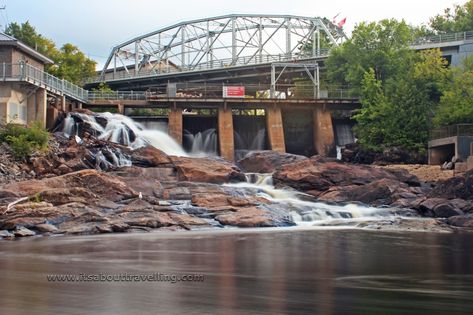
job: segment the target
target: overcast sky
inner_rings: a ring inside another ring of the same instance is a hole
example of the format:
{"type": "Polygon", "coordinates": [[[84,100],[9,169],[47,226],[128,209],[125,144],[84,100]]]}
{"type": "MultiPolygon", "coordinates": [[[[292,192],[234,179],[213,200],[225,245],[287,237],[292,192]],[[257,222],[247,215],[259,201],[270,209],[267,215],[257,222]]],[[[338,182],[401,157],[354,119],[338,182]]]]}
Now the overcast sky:
{"type": "Polygon", "coordinates": [[[234,13],[279,14],[287,14],[307,16],[320,16],[332,19],[336,14],[341,13],[337,19],[348,18],[345,27],[349,32],[360,21],[374,21],[386,18],[404,19],[411,24],[425,24],[433,16],[454,4],[464,4],[467,0],[396,0],[292,0],[288,1],[274,0],[158,0],[0,0],[0,6],[6,5],[6,10],[0,11],[2,30],[8,22],[24,22],[28,20],[40,33],[56,42],[58,46],[71,41],[102,66],[112,47],[135,36],[186,20],[234,13]]]}

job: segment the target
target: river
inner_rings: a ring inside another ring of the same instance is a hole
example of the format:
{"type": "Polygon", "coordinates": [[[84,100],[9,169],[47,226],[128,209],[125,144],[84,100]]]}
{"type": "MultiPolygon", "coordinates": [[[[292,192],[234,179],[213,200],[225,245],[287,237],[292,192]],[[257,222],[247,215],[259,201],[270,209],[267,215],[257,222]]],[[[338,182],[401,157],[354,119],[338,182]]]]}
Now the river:
{"type": "Polygon", "coordinates": [[[218,231],[161,232],[88,236],[39,238],[0,242],[0,314],[232,314],[354,314],[456,314],[473,313],[473,234],[394,232],[369,231],[356,229],[294,227],[296,228],[240,229],[225,229],[218,231]],[[129,275],[156,274],[177,277],[190,274],[199,276],[201,281],[95,282],[54,282],[46,280],[48,275],[129,275]]]}

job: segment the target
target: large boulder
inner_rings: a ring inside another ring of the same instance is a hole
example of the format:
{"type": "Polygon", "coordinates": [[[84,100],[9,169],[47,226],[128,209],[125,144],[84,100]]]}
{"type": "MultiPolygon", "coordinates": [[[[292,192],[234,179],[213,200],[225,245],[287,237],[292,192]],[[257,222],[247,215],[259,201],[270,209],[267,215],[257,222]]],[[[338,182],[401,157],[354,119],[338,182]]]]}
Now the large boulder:
{"type": "Polygon", "coordinates": [[[286,153],[283,153],[275,151],[253,151],[248,153],[244,158],[238,161],[238,165],[246,172],[261,173],[271,173],[275,171],[275,169],[283,165],[299,161],[306,160],[308,157],[286,153]]]}
{"type": "Polygon", "coordinates": [[[312,158],[281,166],[272,176],[277,187],[289,186],[301,191],[317,196],[335,186],[363,186],[382,179],[387,179],[400,182],[412,186],[416,186],[420,185],[417,179],[413,176],[409,175],[407,171],[403,170],[387,170],[364,165],[347,164],[331,159],[324,159],[317,156],[312,157],[312,158]]]}
{"type": "Polygon", "coordinates": [[[160,150],[152,146],[149,145],[138,149],[131,152],[131,158],[132,164],[141,167],[153,167],[170,165],[171,161],[167,154],[160,150]]]}
{"type": "Polygon", "coordinates": [[[457,176],[453,178],[442,181],[439,182],[429,195],[432,197],[439,197],[449,199],[455,199],[455,198],[467,200],[473,200],[473,171],[469,171],[463,175],[457,176]]]}
{"type": "MultiPolygon", "coordinates": [[[[341,202],[356,201],[373,205],[382,205],[391,204],[402,196],[406,196],[409,192],[409,187],[408,185],[397,180],[383,178],[361,186],[357,185],[339,186],[335,186],[320,195],[318,199],[321,201],[336,202],[341,202]]],[[[414,194],[412,194],[412,199],[418,197],[414,194]]]]}
{"type": "Polygon", "coordinates": [[[222,183],[231,182],[244,181],[245,177],[242,171],[235,165],[221,158],[198,158],[182,157],[170,156],[171,160],[177,170],[178,180],[183,181],[200,182],[222,184],[222,183]]]}
{"type": "Polygon", "coordinates": [[[449,217],[447,222],[451,225],[459,227],[472,228],[473,228],[473,214],[470,214],[466,215],[461,215],[453,216],[449,217]]]}

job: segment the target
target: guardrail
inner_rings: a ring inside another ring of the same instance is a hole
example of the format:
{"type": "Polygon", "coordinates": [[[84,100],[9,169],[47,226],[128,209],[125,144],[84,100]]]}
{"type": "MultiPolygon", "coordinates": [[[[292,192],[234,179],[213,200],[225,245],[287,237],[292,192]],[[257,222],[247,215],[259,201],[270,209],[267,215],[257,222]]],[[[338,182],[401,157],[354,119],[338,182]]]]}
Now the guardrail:
{"type": "Polygon", "coordinates": [[[65,80],[60,79],[33,66],[26,63],[2,63],[0,66],[0,74],[4,81],[9,80],[25,81],[38,86],[42,86],[57,93],[66,95],[77,100],[84,102],[88,100],[88,91],[80,87],[65,80]]]}
{"type": "Polygon", "coordinates": [[[461,32],[445,34],[441,34],[433,36],[426,37],[422,37],[415,40],[414,41],[411,45],[414,46],[426,45],[431,44],[437,44],[451,42],[469,40],[473,39],[473,31],[468,31],[464,32],[461,32]]]}
{"type": "MultiPolygon", "coordinates": [[[[243,56],[234,60],[230,58],[210,61],[190,66],[180,66],[168,63],[166,63],[166,60],[162,60],[160,65],[157,65],[155,69],[150,70],[142,69],[135,73],[134,69],[134,65],[129,65],[129,69],[122,67],[119,71],[113,72],[112,71],[105,73],[105,79],[100,76],[93,77],[86,82],[89,83],[96,83],[106,81],[153,76],[175,73],[199,71],[228,68],[233,67],[249,65],[266,64],[266,63],[292,61],[305,59],[313,57],[309,55],[297,54],[288,55],[284,54],[243,56]]],[[[328,55],[329,49],[321,49],[315,57],[322,57],[328,55]]]]}
{"type": "Polygon", "coordinates": [[[430,140],[459,136],[473,136],[473,124],[455,124],[457,125],[452,125],[439,128],[431,130],[430,135],[430,140]]]}
{"type": "MultiPolygon", "coordinates": [[[[91,102],[95,101],[144,100],[155,100],[173,98],[180,98],[219,99],[223,98],[223,85],[189,84],[184,83],[180,84],[176,84],[171,94],[164,85],[151,91],[89,91],[87,99],[91,102]]],[[[321,88],[318,95],[314,95],[314,85],[300,85],[302,84],[292,85],[285,84],[283,85],[277,85],[276,94],[276,98],[283,99],[357,99],[360,95],[351,89],[332,87],[321,88]]],[[[243,85],[245,89],[245,98],[252,99],[270,99],[270,85],[259,85],[243,85]]]]}

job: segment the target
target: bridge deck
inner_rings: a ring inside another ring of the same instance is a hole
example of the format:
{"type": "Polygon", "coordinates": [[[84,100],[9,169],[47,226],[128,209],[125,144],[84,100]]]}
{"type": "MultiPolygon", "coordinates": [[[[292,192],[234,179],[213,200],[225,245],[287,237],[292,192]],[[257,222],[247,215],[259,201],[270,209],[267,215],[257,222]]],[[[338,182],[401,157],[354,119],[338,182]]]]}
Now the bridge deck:
{"type": "Polygon", "coordinates": [[[257,108],[284,107],[313,108],[324,107],[324,108],[344,110],[352,110],[360,107],[359,99],[266,99],[238,98],[234,99],[230,98],[157,98],[145,100],[93,100],[84,105],[85,108],[109,107],[124,106],[130,108],[223,108],[227,107],[234,108],[248,109],[257,108]]]}

